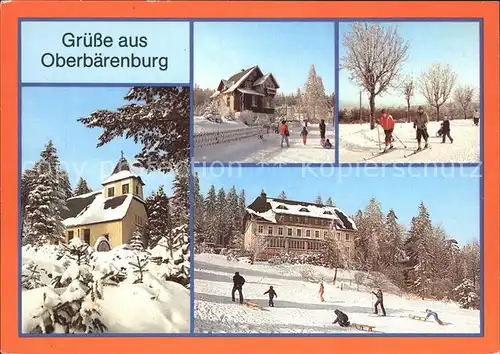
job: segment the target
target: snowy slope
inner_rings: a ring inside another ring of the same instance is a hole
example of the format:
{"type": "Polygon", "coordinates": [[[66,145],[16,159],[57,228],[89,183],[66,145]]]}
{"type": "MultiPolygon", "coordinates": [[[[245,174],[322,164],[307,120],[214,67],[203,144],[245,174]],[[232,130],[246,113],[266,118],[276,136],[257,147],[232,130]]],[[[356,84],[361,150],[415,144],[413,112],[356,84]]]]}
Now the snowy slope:
{"type": "MultiPolygon", "coordinates": [[[[302,127],[290,128],[289,148],[280,148],[281,136],[274,133],[271,129],[269,134],[265,134],[263,140],[256,137],[230,143],[194,149],[194,161],[199,162],[212,162],[217,161],[221,162],[286,163],[333,163],[335,158],[335,149],[323,149],[320,144],[320,137],[318,125],[313,125],[309,124],[308,129],[309,133],[306,146],[303,143],[300,134],[302,127]]],[[[332,130],[327,130],[326,136],[334,145],[334,134],[332,130]]],[[[216,125],[225,127],[228,125],[234,127],[235,124],[225,123],[216,125]]]]}
{"type": "MultiPolygon", "coordinates": [[[[107,252],[93,252],[92,263],[96,271],[104,274],[114,269],[124,269],[128,276],[124,281],[115,286],[103,286],[103,298],[97,301],[101,314],[100,318],[107,328],[106,332],[113,333],[188,333],[190,328],[190,291],[177,283],[160,279],[161,267],[166,265],[157,266],[151,262],[148,266],[148,271],[145,275],[143,283],[133,284],[137,277],[129,262],[136,261],[136,255],[134,251],[119,247],[107,252]]],[[[50,279],[58,275],[67,273],[71,267],[57,259],[58,246],[45,246],[38,250],[28,246],[23,248],[22,254],[23,266],[32,262],[42,269],[41,281],[45,284],[50,284],[50,279]]],[[[47,286],[29,290],[23,290],[22,297],[22,333],[30,333],[39,323],[33,317],[41,307],[44,292],[53,302],[67,295],[66,288],[53,288],[47,286]]]]}
{"type": "Polygon", "coordinates": [[[194,116],[194,133],[203,133],[216,131],[221,130],[228,130],[248,127],[241,122],[237,121],[229,121],[225,120],[221,123],[212,122],[202,117],[194,116]]]}
{"type": "Polygon", "coordinates": [[[334,333],[366,333],[350,328],[343,328],[332,324],[334,317],[333,309],[339,309],[348,315],[351,322],[376,326],[375,330],[385,333],[480,333],[480,316],[479,311],[460,309],[457,304],[406,298],[386,292],[383,297],[388,317],[380,317],[372,314],[373,297],[370,293],[371,289],[361,289],[357,291],[353,281],[350,286],[352,276],[349,272],[339,271],[337,285],[332,286],[332,271],[324,268],[302,265],[287,265],[273,266],[263,263],[250,264],[234,261],[228,261],[224,256],[204,254],[198,254],[195,259],[195,331],[203,333],[334,333]],[[242,290],[247,300],[262,306],[263,310],[249,307],[231,302],[232,277],[237,270],[247,280],[242,290]],[[407,314],[417,314],[422,315],[427,308],[436,311],[442,320],[450,324],[443,327],[431,320],[424,322],[410,319],[407,314]],[[318,297],[319,284],[305,280],[301,274],[310,273],[311,269],[316,278],[325,280],[325,302],[321,303],[318,297]],[[262,295],[272,284],[278,296],[274,308],[267,308],[267,295],[262,295]],[[343,283],[343,292],[339,287],[339,283],[343,283]]]}
{"type": "MultiPolygon", "coordinates": [[[[442,138],[435,136],[440,127],[440,122],[432,122],[428,123],[429,141],[432,149],[419,153],[408,158],[403,157],[417,148],[416,133],[412,123],[397,123],[393,133],[407,146],[406,150],[396,138],[394,144],[396,150],[368,161],[375,163],[380,162],[427,163],[437,162],[474,163],[480,161],[480,127],[474,126],[472,120],[451,120],[451,135],[455,141],[452,145],[447,138],[446,144],[441,144],[442,138]]],[[[361,162],[372,154],[379,151],[379,139],[378,134],[380,131],[380,138],[382,145],[384,141],[384,132],[380,128],[371,130],[368,123],[364,124],[339,124],[339,162],[361,162]]]]}

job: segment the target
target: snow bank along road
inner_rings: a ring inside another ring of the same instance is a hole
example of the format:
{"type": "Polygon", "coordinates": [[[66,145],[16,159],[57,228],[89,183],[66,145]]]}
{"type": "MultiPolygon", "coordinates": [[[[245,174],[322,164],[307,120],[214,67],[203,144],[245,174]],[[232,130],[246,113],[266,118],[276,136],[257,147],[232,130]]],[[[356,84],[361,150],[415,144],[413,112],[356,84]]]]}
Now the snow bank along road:
{"type": "MultiPolygon", "coordinates": [[[[441,144],[442,138],[435,136],[440,127],[440,122],[430,122],[428,126],[430,149],[407,158],[403,157],[417,148],[416,134],[412,123],[397,123],[393,133],[407,146],[406,150],[396,138],[394,142],[395,150],[383,155],[369,160],[374,163],[380,162],[427,163],[444,163],[448,162],[463,163],[475,163],[480,161],[480,127],[474,125],[472,120],[451,120],[451,135],[455,141],[452,145],[447,138],[446,144],[441,144]]],[[[378,132],[380,132],[380,142],[384,143],[384,133],[381,128],[370,130],[369,124],[339,124],[339,162],[362,162],[366,158],[379,151],[379,141],[378,132]]],[[[424,143],[422,139],[422,148],[424,143]]]]}
{"type": "Polygon", "coordinates": [[[479,311],[459,309],[458,304],[410,299],[389,293],[384,293],[384,302],[388,317],[380,317],[372,314],[373,298],[370,293],[371,289],[361,289],[357,291],[353,281],[349,286],[352,275],[347,271],[339,271],[337,285],[332,285],[332,271],[326,268],[303,265],[282,265],[272,266],[265,263],[256,263],[252,265],[241,262],[227,260],[224,256],[204,254],[197,254],[195,260],[195,324],[195,332],[200,333],[338,333],[367,334],[352,328],[342,328],[337,325],[332,325],[334,318],[334,309],[339,309],[347,314],[352,323],[376,325],[375,331],[386,333],[480,333],[480,318],[479,311]],[[246,299],[259,305],[264,309],[250,307],[231,302],[232,277],[237,270],[247,280],[242,290],[246,299]],[[445,326],[440,326],[432,320],[425,322],[409,319],[409,314],[423,314],[426,308],[436,311],[444,322],[451,323],[445,326]],[[325,279],[325,302],[321,303],[318,297],[319,284],[304,279],[300,274],[306,272],[325,279]],[[269,308],[267,295],[262,295],[271,285],[275,288],[278,297],[274,300],[275,308],[269,308]],[[339,288],[343,283],[343,291],[339,288]]]}

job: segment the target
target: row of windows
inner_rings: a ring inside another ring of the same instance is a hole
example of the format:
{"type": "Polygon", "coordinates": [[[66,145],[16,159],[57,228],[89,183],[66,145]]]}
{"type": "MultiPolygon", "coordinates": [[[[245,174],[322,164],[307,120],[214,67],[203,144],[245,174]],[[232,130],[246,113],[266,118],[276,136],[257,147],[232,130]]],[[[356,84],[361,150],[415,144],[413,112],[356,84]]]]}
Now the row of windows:
{"type": "MultiPolygon", "coordinates": [[[[122,187],[122,194],[126,194],[130,193],[129,184],[123,184],[122,187]]],[[[115,194],[115,187],[108,187],[108,197],[113,197],[115,194]]],[[[135,192],[135,194],[139,195],[140,193],[140,186],[138,185],[136,185],[135,192]]]]}
{"type": "Polygon", "coordinates": [[[140,225],[140,226],[144,225],[144,219],[141,217],[137,215],[135,215],[135,224],[140,225]]]}
{"type": "MultiPolygon", "coordinates": [[[[310,212],[310,211],[307,207],[303,207],[299,209],[299,212],[310,212]]],[[[284,205],[279,205],[276,209],[286,210],[290,210],[284,205]]],[[[327,210],[323,212],[323,215],[333,215],[333,213],[331,211],[327,210]]]]}
{"type": "Polygon", "coordinates": [[[287,215],[283,215],[283,217],[284,221],[293,222],[304,224],[311,224],[327,226],[331,224],[331,220],[327,219],[322,219],[310,217],[303,216],[287,215]]]}
{"type": "MultiPolygon", "coordinates": [[[[321,235],[319,230],[314,230],[306,229],[304,230],[300,228],[294,228],[286,227],[286,235],[290,237],[304,237],[309,238],[313,237],[316,238],[320,238],[321,235]]],[[[280,236],[284,236],[285,227],[277,227],[276,234],[275,233],[275,228],[272,226],[267,226],[267,235],[273,236],[274,235],[280,236]]],[[[258,225],[258,234],[265,234],[264,225],[258,225]]],[[[322,237],[327,239],[328,235],[328,231],[323,229],[322,233],[323,233],[322,237]]],[[[350,235],[346,233],[345,236],[345,241],[350,241],[350,235]]],[[[337,240],[341,240],[341,232],[336,233],[337,240]]]]}
{"type": "MultiPolygon", "coordinates": [[[[82,230],[83,238],[83,242],[84,242],[90,245],[90,241],[91,233],[90,229],[84,229],[82,230]]],[[[69,230],[68,233],[68,241],[75,237],[74,232],[73,230],[69,230]]],[[[109,241],[109,234],[104,234],[103,236],[109,241]]],[[[78,235],[76,236],[80,237],[80,230],[78,230],[78,235]]]]}
{"type": "MultiPolygon", "coordinates": [[[[287,245],[287,240],[282,238],[281,239],[277,238],[271,238],[266,240],[266,246],[269,248],[281,248],[285,249],[286,248],[291,249],[304,250],[319,251],[323,249],[324,247],[322,242],[311,241],[293,240],[288,240],[288,248],[287,245]]],[[[346,255],[350,256],[350,247],[345,247],[345,251],[346,255]]]]}

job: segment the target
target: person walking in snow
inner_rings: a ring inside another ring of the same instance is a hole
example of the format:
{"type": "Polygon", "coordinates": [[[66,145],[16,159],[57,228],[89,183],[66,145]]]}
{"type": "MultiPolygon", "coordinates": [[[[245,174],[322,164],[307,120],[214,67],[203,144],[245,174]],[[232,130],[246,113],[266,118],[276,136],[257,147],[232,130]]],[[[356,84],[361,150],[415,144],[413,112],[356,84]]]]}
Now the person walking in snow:
{"type": "Polygon", "coordinates": [[[378,305],[380,305],[383,315],[384,316],[386,316],[386,313],[385,308],[383,302],[383,294],[381,289],[379,288],[377,292],[372,292],[377,298],[377,300],[374,305],[374,314],[378,314],[378,305]]]}
{"type": "Polygon", "coordinates": [[[269,286],[271,287],[263,294],[268,294],[269,298],[269,305],[270,307],[274,307],[274,303],[273,300],[275,296],[277,299],[277,295],[273,288],[273,286],[269,286]]]}
{"type": "Polygon", "coordinates": [[[395,126],[395,122],[392,116],[388,113],[386,109],[384,109],[383,108],[381,117],[378,119],[377,123],[381,126],[384,131],[385,135],[385,145],[384,152],[387,152],[388,150],[393,148],[393,143],[392,145],[393,139],[392,134],[395,126]]]}
{"type": "Polygon", "coordinates": [[[319,291],[320,302],[324,302],[324,297],[323,299],[324,291],[324,287],[323,282],[320,282],[320,286],[319,291]]]}
{"type": "Polygon", "coordinates": [[[474,116],[473,114],[473,119],[474,125],[478,126],[480,117],[480,114],[478,109],[475,109],[474,116]]]}
{"type": "Polygon", "coordinates": [[[303,144],[306,145],[308,132],[306,126],[304,126],[302,130],[300,135],[302,136],[303,144]]]}
{"type": "Polygon", "coordinates": [[[320,139],[322,146],[326,138],[326,125],[324,120],[323,118],[320,122],[319,126],[320,132],[320,139]]]}
{"type": "Polygon", "coordinates": [[[425,310],[427,314],[426,317],[426,322],[428,318],[432,316],[434,317],[435,321],[441,325],[445,324],[439,319],[439,318],[436,312],[433,311],[429,309],[427,309],[425,310]]]}
{"type": "Polygon", "coordinates": [[[350,324],[349,320],[347,315],[341,311],[337,309],[333,311],[336,315],[337,316],[334,322],[332,323],[334,324],[338,323],[341,327],[348,327],[350,324]]]}
{"type": "Polygon", "coordinates": [[[416,137],[418,145],[417,151],[421,150],[421,139],[423,138],[425,142],[425,144],[424,148],[428,148],[428,141],[429,135],[427,131],[428,116],[426,112],[424,110],[423,106],[419,106],[417,112],[417,114],[415,118],[413,127],[416,128],[416,137]]]}
{"type": "Polygon", "coordinates": [[[281,148],[283,148],[283,144],[285,141],[288,148],[289,146],[289,130],[285,120],[284,120],[281,122],[282,124],[280,128],[281,142],[281,148]]]}
{"type": "Polygon", "coordinates": [[[235,272],[235,274],[233,277],[233,282],[232,297],[232,301],[235,302],[235,292],[238,291],[239,295],[240,304],[243,304],[243,298],[242,287],[245,283],[245,279],[238,273],[240,272],[235,272]]]}
{"type": "Polygon", "coordinates": [[[448,137],[451,143],[453,143],[453,139],[450,134],[451,129],[450,128],[450,123],[449,119],[447,115],[445,115],[444,118],[441,129],[442,135],[442,143],[445,143],[446,141],[446,137],[448,137]]]}

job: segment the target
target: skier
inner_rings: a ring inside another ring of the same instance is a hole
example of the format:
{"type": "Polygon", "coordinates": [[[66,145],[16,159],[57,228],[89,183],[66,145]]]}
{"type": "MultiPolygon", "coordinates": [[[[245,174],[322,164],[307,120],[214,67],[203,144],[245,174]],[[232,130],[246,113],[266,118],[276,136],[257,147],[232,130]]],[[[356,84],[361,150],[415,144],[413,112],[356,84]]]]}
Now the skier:
{"type": "Polygon", "coordinates": [[[427,314],[426,319],[426,321],[429,317],[433,316],[436,322],[440,324],[440,325],[444,325],[444,324],[438,317],[437,313],[431,310],[427,309],[425,310],[427,314]]]}
{"type": "Polygon", "coordinates": [[[338,323],[341,327],[348,327],[350,324],[349,320],[347,315],[341,311],[337,309],[333,311],[336,315],[337,316],[334,322],[332,323],[334,324],[338,323]]]}
{"type": "Polygon", "coordinates": [[[421,150],[421,140],[423,136],[425,143],[425,144],[424,148],[428,148],[428,140],[429,136],[427,130],[428,116],[426,112],[424,110],[423,106],[419,106],[417,112],[417,114],[415,118],[413,127],[416,128],[416,136],[418,144],[417,152],[421,150]]]}
{"type": "Polygon", "coordinates": [[[233,277],[233,282],[232,297],[232,301],[235,302],[235,292],[237,291],[239,292],[239,296],[240,304],[243,304],[243,298],[242,287],[245,283],[245,279],[238,273],[240,272],[235,272],[235,274],[233,277]]]}
{"type": "Polygon", "coordinates": [[[393,143],[392,145],[393,139],[392,134],[395,126],[395,122],[392,116],[388,114],[386,109],[382,109],[382,114],[377,123],[381,126],[384,131],[385,135],[385,145],[384,152],[387,152],[388,149],[392,149],[393,147],[393,143]]]}
{"type": "Polygon", "coordinates": [[[474,125],[478,126],[479,122],[480,114],[478,109],[475,109],[475,111],[473,117],[474,125]]]}
{"type": "Polygon", "coordinates": [[[289,130],[285,120],[284,120],[281,122],[282,124],[280,128],[281,142],[281,148],[283,148],[283,144],[285,141],[288,148],[289,146],[289,130]]]}
{"type": "Polygon", "coordinates": [[[323,147],[326,149],[331,149],[333,146],[330,141],[331,140],[327,139],[326,140],[324,143],[323,147]]]}
{"type": "Polygon", "coordinates": [[[273,286],[269,286],[271,287],[263,294],[268,294],[269,298],[269,305],[270,307],[274,307],[274,303],[273,300],[275,296],[277,299],[277,295],[273,288],[273,286]]]}
{"type": "Polygon", "coordinates": [[[324,287],[323,282],[320,282],[320,286],[319,293],[320,301],[323,302],[324,302],[324,297],[323,299],[324,291],[324,287]]]}
{"type": "Polygon", "coordinates": [[[321,145],[323,145],[326,137],[326,128],[325,121],[322,119],[319,125],[320,133],[320,137],[321,145]]]}
{"type": "Polygon", "coordinates": [[[302,131],[300,135],[302,136],[303,144],[306,145],[307,138],[308,132],[306,128],[306,126],[304,126],[302,131]]]}
{"type": "Polygon", "coordinates": [[[453,143],[453,139],[450,134],[450,123],[449,119],[447,115],[445,115],[441,130],[442,136],[442,143],[445,143],[446,141],[446,137],[448,137],[451,143],[453,143]]]}
{"type": "Polygon", "coordinates": [[[379,288],[377,292],[378,293],[372,292],[377,298],[377,300],[374,305],[374,314],[378,314],[378,305],[380,304],[382,310],[383,316],[386,316],[386,313],[383,302],[383,294],[381,289],[379,288]]]}

